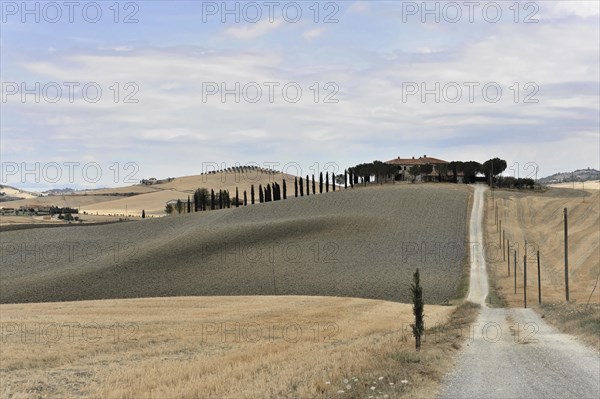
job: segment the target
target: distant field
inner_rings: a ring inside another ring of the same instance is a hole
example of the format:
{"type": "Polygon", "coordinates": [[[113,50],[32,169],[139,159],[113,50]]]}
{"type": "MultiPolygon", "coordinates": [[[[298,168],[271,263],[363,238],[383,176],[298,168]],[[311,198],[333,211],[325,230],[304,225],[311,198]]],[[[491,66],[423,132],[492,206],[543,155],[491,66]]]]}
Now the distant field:
{"type": "MultiPolygon", "coordinates": [[[[56,397],[123,398],[189,398],[194,397],[233,398],[286,397],[318,398],[385,397],[434,397],[439,382],[452,365],[452,356],[461,343],[453,336],[425,339],[421,353],[415,353],[409,325],[412,319],[411,305],[353,298],[281,297],[207,297],[163,298],[7,305],[0,305],[3,325],[0,398],[56,397]],[[28,331],[21,336],[22,326],[28,331]]],[[[425,327],[432,328],[447,321],[455,308],[446,306],[426,306],[425,327]]]]}
{"type": "Polygon", "coordinates": [[[596,180],[596,181],[579,182],[565,183],[560,183],[548,185],[551,187],[560,188],[569,188],[581,190],[599,190],[600,188],[600,181],[596,180]]]}
{"type": "Polygon", "coordinates": [[[225,210],[107,225],[76,228],[33,229],[4,232],[0,268],[0,303],[59,301],[91,299],[207,295],[310,295],[347,296],[409,302],[408,287],[415,268],[420,266],[426,303],[441,303],[455,298],[460,283],[467,210],[468,186],[432,184],[428,185],[396,185],[344,191],[225,210]],[[26,251],[34,244],[34,252],[26,251]]]}

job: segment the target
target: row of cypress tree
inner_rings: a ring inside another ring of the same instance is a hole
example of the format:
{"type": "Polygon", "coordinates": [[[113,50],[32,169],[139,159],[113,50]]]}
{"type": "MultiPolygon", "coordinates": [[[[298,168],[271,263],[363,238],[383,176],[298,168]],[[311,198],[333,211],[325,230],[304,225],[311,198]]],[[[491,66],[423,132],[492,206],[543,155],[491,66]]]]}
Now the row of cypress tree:
{"type": "MultiPolygon", "coordinates": [[[[205,188],[200,188],[195,191],[192,198],[188,197],[187,204],[178,201],[176,207],[167,206],[167,213],[171,213],[174,211],[181,213],[187,210],[187,213],[235,207],[244,206],[248,206],[248,201],[252,205],[256,203],[256,197],[255,186],[251,184],[249,201],[246,190],[243,191],[243,197],[240,199],[239,189],[236,187],[235,197],[232,198],[228,190],[220,190],[217,192],[211,189],[210,192],[205,188]]],[[[277,201],[287,198],[287,186],[286,179],[283,177],[281,185],[276,182],[264,185],[259,184],[258,189],[258,203],[277,201]]],[[[297,197],[311,194],[316,195],[317,191],[317,185],[314,174],[310,180],[307,174],[305,180],[301,177],[295,177],[294,182],[294,196],[297,197]]],[[[332,191],[336,191],[335,175],[331,172],[331,184],[329,173],[325,172],[325,179],[322,171],[319,176],[318,189],[319,194],[330,192],[330,186],[332,191]]],[[[348,189],[348,181],[353,188],[354,183],[352,173],[345,170],[343,175],[338,175],[338,184],[343,179],[344,188],[348,189]]]]}

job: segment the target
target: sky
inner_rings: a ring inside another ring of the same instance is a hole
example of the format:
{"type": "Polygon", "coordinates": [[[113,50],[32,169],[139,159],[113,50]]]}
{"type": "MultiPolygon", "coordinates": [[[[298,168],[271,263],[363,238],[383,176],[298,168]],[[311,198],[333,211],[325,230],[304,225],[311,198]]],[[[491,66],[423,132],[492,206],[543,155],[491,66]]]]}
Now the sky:
{"type": "Polygon", "coordinates": [[[1,131],[1,183],[31,190],[65,187],[84,188],[127,185],[145,178],[192,175],[222,167],[251,164],[301,175],[338,171],[358,163],[426,155],[446,160],[483,161],[497,156],[507,161],[506,175],[540,177],[587,167],[600,169],[600,2],[594,1],[417,1],[120,1],[1,1],[0,33],[1,131]]]}

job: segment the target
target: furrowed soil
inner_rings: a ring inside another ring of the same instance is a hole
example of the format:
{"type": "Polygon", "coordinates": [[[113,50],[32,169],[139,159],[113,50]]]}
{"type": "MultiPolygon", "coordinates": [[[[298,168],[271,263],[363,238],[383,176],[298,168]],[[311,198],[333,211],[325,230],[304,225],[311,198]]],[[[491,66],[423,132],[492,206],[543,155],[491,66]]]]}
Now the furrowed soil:
{"type": "Polygon", "coordinates": [[[0,259],[0,303],[69,301],[118,298],[224,295],[305,295],[355,297],[410,302],[409,287],[415,268],[420,267],[425,302],[430,304],[445,303],[456,297],[462,273],[463,257],[467,255],[463,249],[467,217],[468,187],[448,184],[394,185],[341,191],[237,208],[131,222],[76,228],[65,227],[20,230],[3,232],[0,259]]]}

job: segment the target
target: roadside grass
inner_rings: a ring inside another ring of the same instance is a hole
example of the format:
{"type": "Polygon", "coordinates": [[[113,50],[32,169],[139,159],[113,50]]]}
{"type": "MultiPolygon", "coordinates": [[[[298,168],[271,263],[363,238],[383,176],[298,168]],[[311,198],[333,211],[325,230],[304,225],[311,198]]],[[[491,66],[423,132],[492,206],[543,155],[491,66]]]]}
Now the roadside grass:
{"type": "Polygon", "coordinates": [[[600,304],[594,304],[586,305],[569,303],[571,304],[542,304],[539,308],[543,318],[562,332],[577,335],[583,342],[600,352],[600,304]]]}

